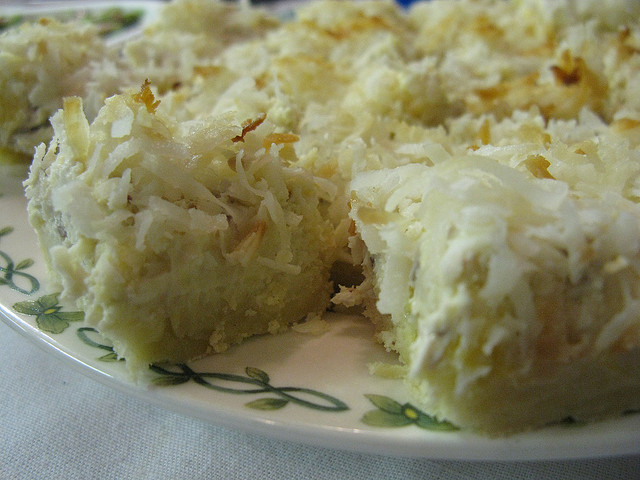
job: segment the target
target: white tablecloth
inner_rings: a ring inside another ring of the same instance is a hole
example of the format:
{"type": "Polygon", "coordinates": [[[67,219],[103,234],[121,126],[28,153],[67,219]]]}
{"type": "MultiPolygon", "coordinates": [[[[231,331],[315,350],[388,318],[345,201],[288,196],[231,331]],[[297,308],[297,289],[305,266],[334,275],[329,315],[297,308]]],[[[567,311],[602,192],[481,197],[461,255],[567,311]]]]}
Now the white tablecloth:
{"type": "Polygon", "coordinates": [[[443,461],[399,458],[353,453],[285,442],[223,428],[166,411],[111,389],[84,376],[0,321],[0,480],[27,479],[101,479],[262,479],[367,479],[431,479],[435,480],[486,479],[496,480],[545,479],[579,480],[640,479],[640,456],[559,462],[506,463],[443,461]]]}

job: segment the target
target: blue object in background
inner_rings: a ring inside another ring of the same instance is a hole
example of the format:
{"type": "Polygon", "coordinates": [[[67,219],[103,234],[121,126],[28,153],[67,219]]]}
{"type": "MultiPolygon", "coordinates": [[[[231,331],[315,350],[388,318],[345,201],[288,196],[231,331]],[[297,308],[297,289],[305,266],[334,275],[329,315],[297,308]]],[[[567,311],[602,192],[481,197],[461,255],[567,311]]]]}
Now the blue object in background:
{"type": "Polygon", "coordinates": [[[404,7],[407,7],[419,0],[396,0],[396,2],[400,5],[404,7]]]}

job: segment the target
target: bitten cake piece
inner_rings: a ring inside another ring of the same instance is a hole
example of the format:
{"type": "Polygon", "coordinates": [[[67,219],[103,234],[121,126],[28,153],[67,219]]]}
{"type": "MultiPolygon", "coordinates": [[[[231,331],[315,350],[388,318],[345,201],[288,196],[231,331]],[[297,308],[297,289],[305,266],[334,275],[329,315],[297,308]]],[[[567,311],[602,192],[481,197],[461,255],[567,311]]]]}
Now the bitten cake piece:
{"type": "Polygon", "coordinates": [[[333,248],[333,228],[323,215],[323,204],[336,192],[304,170],[289,166],[296,136],[274,133],[264,114],[257,112],[254,118],[239,120],[229,113],[180,124],[161,112],[148,83],[139,92],[110,97],[93,123],[86,121],[79,98],[65,99],[64,108],[52,118],[55,135],[48,148],[39,147],[26,184],[29,217],[45,253],[53,277],[61,286],[63,294],[85,311],[86,321],[110,339],[133,373],[144,370],[150,362],[189,360],[210,352],[219,352],[251,335],[279,331],[310,314],[325,311],[331,290],[329,270],[333,248]]]}
{"type": "Polygon", "coordinates": [[[640,154],[629,142],[593,117],[577,122],[551,122],[545,131],[543,122],[520,115],[518,121],[493,125],[490,130],[496,143],[460,154],[441,153],[432,166],[418,164],[359,174],[352,183],[352,216],[370,255],[377,308],[382,315],[379,336],[389,349],[396,350],[407,367],[407,381],[426,410],[464,428],[495,434],[506,434],[569,418],[584,420],[598,418],[640,408],[640,207],[638,201],[640,154]]]}

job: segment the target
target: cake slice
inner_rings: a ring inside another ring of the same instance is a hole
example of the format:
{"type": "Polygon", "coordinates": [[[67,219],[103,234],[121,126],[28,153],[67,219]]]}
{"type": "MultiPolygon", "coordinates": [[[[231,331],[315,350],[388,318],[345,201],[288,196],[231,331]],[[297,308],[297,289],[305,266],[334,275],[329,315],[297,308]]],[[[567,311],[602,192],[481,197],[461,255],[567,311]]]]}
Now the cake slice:
{"type": "Polygon", "coordinates": [[[519,119],[510,133],[529,131],[530,140],[508,138],[506,125],[493,125],[494,144],[439,159],[434,165],[416,164],[357,175],[351,185],[351,215],[367,249],[369,280],[378,311],[379,337],[388,348],[398,352],[407,369],[406,379],[426,411],[466,429],[498,435],[534,428],[565,419],[592,420],[640,408],[640,209],[637,192],[640,159],[638,150],[593,117],[585,124],[551,122],[538,143],[533,140],[534,121],[519,119]],[[502,127],[504,138],[496,138],[502,127]]]}
{"type": "Polygon", "coordinates": [[[127,83],[127,74],[121,70],[117,51],[109,47],[96,26],[89,23],[75,22],[64,23],[53,19],[43,18],[38,21],[7,29],[0,37],[0,148],[7,154],[22,155],[30,160],[37,145],[50,140],[52,131],[48,118],[61,107],[63,97],[75,95],[83,97],[87,115],[93,119],[107,96],[119,91],[120,86],[127,83]]]}
{"type": "Polygon", "coordinates": [[[238,119],[231,113],[180,123],[161,110],[147,82],[139,91],[110,97],[92,124],[86,120],[79,97],[65,99],[64,108],[53,117],[54,136],[48,148],[39,146],[26,185],[29,219],[36,231],[55,282],[60,286],[64,299],[75,302],[85,313],[86,322],[111,340],[134,374],[144,371],[149,363],[167,361],[178,362],[221,351],[251,335],[280,331],[311,314],[325,311],[332,289],[328,278],[333,252],[333,226],[324,216],[324,206],[335,193],[329,185],[301,169],[289,165],[296,136],[275,133],[265,114],[258,111],[252,119],[238,119]]]}

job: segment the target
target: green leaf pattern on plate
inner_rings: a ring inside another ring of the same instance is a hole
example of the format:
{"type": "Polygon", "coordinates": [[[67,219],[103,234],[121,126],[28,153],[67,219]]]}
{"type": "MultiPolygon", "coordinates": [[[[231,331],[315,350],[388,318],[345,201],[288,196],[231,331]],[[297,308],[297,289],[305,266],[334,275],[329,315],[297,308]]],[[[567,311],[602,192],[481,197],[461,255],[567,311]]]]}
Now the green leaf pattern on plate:
{"type": "Polygon", "coordinates": [[[12,308],[17,312],[28,315],[36,316],[36,323],[38,328],[45,332],[56,334],[61,333],[73,322],[82,321],[84,318],[84,312],[79,311],[69,312],[62,311],[62,307],[58,304],[58,297],[59,293],[55,293],[43,296],[34,301],[26,301],[15,303],[12,308]]]}
{"type": "Polygon", "coordinates": [[[82,327],[77,329],[76,333],[79,339],[84,343],[90,346],[104,350],[109,352],[98,358],[98,360],[107,362],[124,361],[124,359],[119,357],[111,345],[102,344],[98,341],[91,338],[91,335],[100,337],[98,331],[91,327],[82,327]]]}
{"type": "Polygon", "coordinates": [[[344,402],[330,395],[311,389],[299,387],[276,387],[272,385],[269,375],[265,372],[255,367],[245,367],[246,376],[225,373],[197,372],[184,363],[166,368],[155,364],[149,368],[160,376],[153,379],[153,383],[157,385],[176,385],[192,380],[196,383],[212,390],[220,392],[238,394],[257,394],[268,393],[275,396],[262,398],[245,404],[249,408],[264,410],[276,410],[284,407],[290,403],[315,410],[339,412],[350,409],[344,402]],[[249,385],[251,388],[236,388],[226,385],[233,384],[249,385]],[[308,398],[320,399],[320,401],[312,401],[308,398]]]}
{"type": "Polygon", "coordinates": [[[288,400],[275,398],[263,398],[250,402],[246,403],[245,406],[255,409],[268,411],[269,410],[277,410],[284,407],[289,403],[288,400]]]}
{"type": "Polygon", "coordinates": [[[377,409],[366,412],[360,420],[364,423],[371,426],[388,428],[391,427],[401,427],[413,424],[421,428],[429,430],[446,431],[453,431],[458,429],[456,426],[446,421],[440,421],[433,417],[423,412],[409,403],[402,404],[387,396],[372,394],[366,394],[365,396],[377,409]]]}
{"type": "MultiPolygon", "coordinates": [[[[104,36],[108,36],[123,30],[134,27],[140,23],[144,16],[144,11],[140,9],[133,10],[114,7],[95,12],[91,9],[69,10],[63,10],[49,13],[48,16],[52,17],[61,22],[73,21],[90,23],[96,26],[100,35],[104,36]]],[[[24,23],[32,22],[40,18],[41,14],[32,15],[26,14],[18,14],[7,16],[0,16],[0,32],[20,25],[24,23]]]]}
{"type": "MultiPolygon", "coordinates": [[[[25,259],[20,261],[16,264],[10,256],[5,252],[0,249],[0,257],[4,264],[0,266],[0,286],[6,286],[18,292],[26,295],[30,295],[34,293],[39,289],[40,285],[39,281],[33,276],[23,271],[30,267],[35,263],[32,259],[25,259]]],[[[5,236],[13,232],[13,227],[5,227],[0,230],[0,239],[5,236]]]]}

